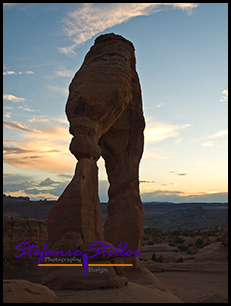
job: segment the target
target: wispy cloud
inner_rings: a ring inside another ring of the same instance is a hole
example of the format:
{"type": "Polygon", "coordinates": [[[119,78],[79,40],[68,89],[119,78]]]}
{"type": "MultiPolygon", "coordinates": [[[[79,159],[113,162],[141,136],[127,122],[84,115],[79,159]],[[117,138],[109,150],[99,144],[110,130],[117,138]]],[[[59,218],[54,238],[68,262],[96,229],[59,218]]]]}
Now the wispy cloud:
{"type": "Polygon", "coordinates": [[[215,138],[223,136],[228,135],[228,129],[227,129],[220,131],[216,133],[209,137],[211,138],[215,138]]]}
{"type": "MultiPolygon", "coordinates": [[[[227,146],[227,142],[219,139],[220,140],[208,140],[200,144],[201,145],[205,147],[213,147],[220,148],[222,147],[226,148],[227,146]]],[[[208,139],[215,138],[215,139],[225,137],[223,136],[228,136],[228,129],[227,129],[220,131],[206,138],[208,139]]]]}
{"type": "Polygon", "coordinates": [[[62,66],[59,68],[60,69],[54,71],[54,72],[56,76],[67,77],[72,77],[74,75],[75,71],[69,70],[62,66]]]}
{"type": "Polygon", "coordinates": [[[200,144],[203,146],[206,147],[213,147],[214,145],[214,141],[208,141],[200,144]]]}
{"type": "Polygon", "coordinates": [[[168,173],[174,174],[180,176],[185,176],[189,174],[185,173],[180,173],[175,171],[171,171],[168,173]]]}
{"type": "Polygon", "coordinates": [[[3,100],[9,100],[7,101],[17,102],[26,101],[26,99],[21,97],[17,97],[11,94],[3,94],[3,100]]]}
{"type": "Polygon", "coordinates": [[[22,130],[27,132],[40,133],[40,131],[33,129],[28,129],[27,126],[23,126],[21,123],[10,121],[4,121],[3,119],[3,126],[10,129],[14,128],[22,130]]]}
{"type": "Polygon", "coordinates": [[[19,106],[19,110],[20,109],[24,111],[35,112],[39,112],[39,110],[36,110],[30,109],[26,106],[19,106]]]}
{"type": "Polygon", "coordinates": [[[76,46],[76,44],[73,44],[73,45],[66,47],[57,47],[59,52],[62,53],[63,53],[67,56],[69,57],[73,57],[77,55],[77,53],[73,50],[76,46]]]}
{"type": "Polygon", "coordinates": [[[6,112],[3,116],[7,118],[10,118],[12,116],[11,112],[6,112]]]}
{"type": "Polygon", "coordinates": [[[3,3],[3,8],[10,8],[19,4],[20,3],[3,3]]]}
{"type": "Polygon", "coordinates": [[[158,122],[156,122],[148,125],[144,132],[145,138],[145,142],[157,143],[164,140],[168,138],[175,137],[179,135],[181,131],[188,127],[193,126],[193,124],[175,125],[158,122]]]}
{"type": "Polygon", "coordinates": [[[155,107],[158,108],[162,106],[168,102],[168,100],[163,101],[165,102],[161,102],[155,107]]]}
{"type": "MultiPolygon", "coordinates": [[[[33,71],[29,70],[22,72],[23,71],[16,72],[12,70],[5,70],[4,72],[3,70],[3,75],[7,76],[8,75],[21,75],[25,74],[29,76],[29,75],[33,75],[34,73],[33,71]]],[[[6,69],[5,66],[4,69],[6,69]]]]}
{"type": "Polygon", "coordinates": [[[3,71],[3,75],[10,75],[17,74],[15,71],[3,71]]]}
{"type": "Polygon", "coordinates": [[[20,169],[38,169],[44,171],[51,171],[57,173],[72,173],[76,162],[76,160],[69,150],[70,141],[72,136],[69,134],[67,122],[65,125],[61,117],[60,122],[54,118],[54,120],[46,121],[32,120],[29,127],[17,122],[4,122],[4,126],[8,128],[15,128],[21,130],[23,133],[20,139],[22,139],[20,142],[15,140],[4,140],[4,146],[3,159],[4,163],[20,169]]]}
{"type": "Polygon", "coordinates": [[[222,95],[222,98],[219,100],[222,102],[227,102],[228,100],[228,89],[224,90],[222,92],[223,97],[222,95]]]}
{"type": "Polygon", "coordinates": [[[157,181],[150,180],[152,181],[148,180],[140,180],[139,183],[148,183],[152,184],[156,182],[157,181]]]}
{"type": "Polygon", "coordinates": [[[28,120],[28,121],[32,123],[33,122],[46,122],[50,121],[46,118],[40,118],[34,117],[28,120]]]}
{"type": "Polygon", "coordinates": [[[64,25],[64,33],[72,39],[73,43],[71,46],[59,48],[59,51],[69,56],[72,56],[76,54],[74,48],[79,44],[83,43],[104,30],[127,21],[137,16],[148,15],[161,11],[165,7],[170,7],[173,9],[180,9],[190,14],[194,8],[195,8],[199,5],[195,3],[84,3],[82,6],[75,10],[71,11],[63,21],[64,25]]]}
{"type": "Polygon", "coordinates": [[[49,85],[45,86],[50,90],[51,90],[53,91],[67,96],[68,94],[68,88],[63,88],[55,86],[49,85]]]}

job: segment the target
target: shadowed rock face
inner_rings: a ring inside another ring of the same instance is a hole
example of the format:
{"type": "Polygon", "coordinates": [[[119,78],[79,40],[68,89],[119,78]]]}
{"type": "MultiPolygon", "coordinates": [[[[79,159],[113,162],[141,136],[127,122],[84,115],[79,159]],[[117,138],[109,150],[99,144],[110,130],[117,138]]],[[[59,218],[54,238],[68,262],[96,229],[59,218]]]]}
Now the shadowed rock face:
{"type": "MultiPolygon", "coordinates": [[[[66,106],[66,112],[70,125],[70,132],[73,136],[70,146],[70,151],[78,160],[74,177],[53,207],[47,220],[49,243],[49,249],[62,249],[59,247],[70,249],[70,245],[77,247],[81,245],[105,240],[116,246],[120,243],[128,242],[130,250],[140,250],[143,236],[144,222],[143,206],[139,194],[139,188],[138,171],[144,143],[143,132],[145,125],[142,108],[141,91],[138,76],[135,69],[135,57],[133,44],[121,36],[112,33],[98,37],[85,58],[81,67],[74,77],[69,87],[69,95],[66,106]],[[103,229],[100,205],[98,194],[98,170],[96,162],[101,155],[104,159],[110,185],[109,192],[108,214],[103,229]]],[[[138,262],[137,258],[128,257],[136,269],[138,262]]],[[[48,283],[52,283],[51,276],[48,283]]]]}
{"type": "MultiPolygon", "coordinates": [[[[100,139],[113,125],[123,113],[134,98],[134,94],[137,94],[133,85],[138,82],[139,83],[135,69],[135,63],[134,48],[132,44],[119,35],[107,34],[97,38],[94,45],[87,54],[81,67],[74,77],[69,87],[70,92],[66,106],[66,112],[70,125],[70,133],[74,136],[70,145],[70,150],[78,160],[85,156],[92,156],[96,160],[101,156],[101,149],[98,143],[100,139]]],[[[141,100],[136,104],[140,104],[141,117],[142,117],[141,100]]],[[[144,128],[144,121],[142,121],[144,128]]]]}

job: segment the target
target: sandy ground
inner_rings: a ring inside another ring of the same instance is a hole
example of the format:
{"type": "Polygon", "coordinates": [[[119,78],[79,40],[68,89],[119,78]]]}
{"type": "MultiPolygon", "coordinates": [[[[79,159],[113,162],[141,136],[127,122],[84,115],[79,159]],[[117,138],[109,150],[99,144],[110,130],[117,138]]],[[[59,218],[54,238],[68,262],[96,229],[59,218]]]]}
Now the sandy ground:
{"type": "MultiPolygon", "coordinates": [[[[184,257],[184,262],[180,263],[173,262],[173,258],[177,258],[174,249],[165,244],[154,246],[148,246],[144,248],[142,254],[147,258],[151,258],[152,253],[161,254],[165,259],[169,258],[169,263],[160,263],[147,260],[144,264],[150,271],[144,270],[142,274],[126,275],[129,281],[127,286],[119,289],[80,290],[54,290],[57,296],[56,304],[64,302],[69,303],[79,302],[88,303],[104,303],[111,302],[127,303],[131,302],[140,303],[151,303],[163,302],[178,303],[182,302],[191,303],[228,303],[228,249],[221,246],[219,242],[203,248],[195,255],[185,255],[179,254],[184,257]]],[[[177,257],[180,257],[178,252],[177,257]]]]}

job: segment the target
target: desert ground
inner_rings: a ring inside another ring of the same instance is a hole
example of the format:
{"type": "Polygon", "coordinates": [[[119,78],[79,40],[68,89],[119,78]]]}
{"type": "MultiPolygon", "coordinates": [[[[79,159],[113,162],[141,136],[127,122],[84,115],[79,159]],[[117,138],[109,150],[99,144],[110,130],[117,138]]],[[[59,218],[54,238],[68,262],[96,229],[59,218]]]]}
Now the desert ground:
{"type": "Polygon", "coordinates": [[[172,302],[195,303],[228,303],[228,248],[222,245],[220,241],[224,229],[220,227],[215,227],[200,231],[187,231],[184,236],[182,231],[176,231],[166,235],[162,230],[146,229],[140,257],[141,263],[153,274],[127,275],[129,281],[127,286],[120,289],[91,290],[91,294],[86,290],[76,292],[71,290],[56,290],[57,299],[56,303],[69,302],[75,302],[78,296],[78,301],[85,302],[116,302],[125,303],[134,302],[138,303],[147,302],[166,302],[165,297],[167,300],[172,298],[172,302]],[[160,295],[163,291],[163,296],[160,295]],[[153,243],[153,236],[155,241],[153,243]],[[153,253],[155,255],[153,260],[153,253]]]}

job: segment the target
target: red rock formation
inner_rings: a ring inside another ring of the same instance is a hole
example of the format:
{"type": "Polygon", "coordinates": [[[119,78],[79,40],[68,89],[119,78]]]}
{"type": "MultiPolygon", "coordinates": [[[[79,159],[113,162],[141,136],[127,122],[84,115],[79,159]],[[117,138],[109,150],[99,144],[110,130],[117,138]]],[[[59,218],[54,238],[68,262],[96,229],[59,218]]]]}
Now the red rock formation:
{"type": "Polygon", "coordinates": [[[12,220],[6,217],[3,217],[3,251],[4,257],[11,256],[15,256],[21,254],[21,251],[17,251],[15,247],[22,242],[28,242],[32,245],[34,243],[39,247],[43,246],[47,242],[48,238],[46,223],[42,221],[33,219],[14,219],[12,220]]]}
{"type": "MultiPolygon", "coordinates": [[[[48,234],[49,239],[48,248],[54,250],[69,250],[71,246],[77,248],[84,244],[107,240],[116,247],[121,242],[129,244],[129,249],[134,251],[141,248],[144,225],[144,219],[143,208],[139,193],[138,169],[143,150],[143,131],[145,126],[142,108],[141,89],[135,67],[135,59],[134,48],[131,42],[118,35],[112,33],[98,37],[85,58],[81,67],[74,77],[69,87],[69,95],[66,107],[66,112],[70,125],[70,133],[74,136],[70,145],[70,151],[78,160],[74,177],[53,207],[47,220],[48,234]],[[108,215],[103,228],[102,223],[100,205],[98,195],[98,175],[96,162],[102,154],[105,160],[106,168],[110,185],[109,192],[108,215]]],[[[43,282],[53,288],[62,288],[62,282],[57,285],[55,281],[58,274],[65,270],[53,271],[43,282]]],[[[115,287],[126,285],[126,279],[122,280],[117,276],[110,284],[115,287]]],[[[137,267],[138,259],[134,256],[127,258],[137,267]]],[[[75,282],[77,287],[79,282],[75,282]]],[[[65,283],[63,287],[67,288],[65,283]]]]}
{"type": "Polygon", "coordinates": [[[10,280],[3,280],[3,303],[53,303],[55,302],[57,298],[55,293],[47,287],[40,284],[36,284],[25,280],[19,280],[14,279],[10,280]]]}

